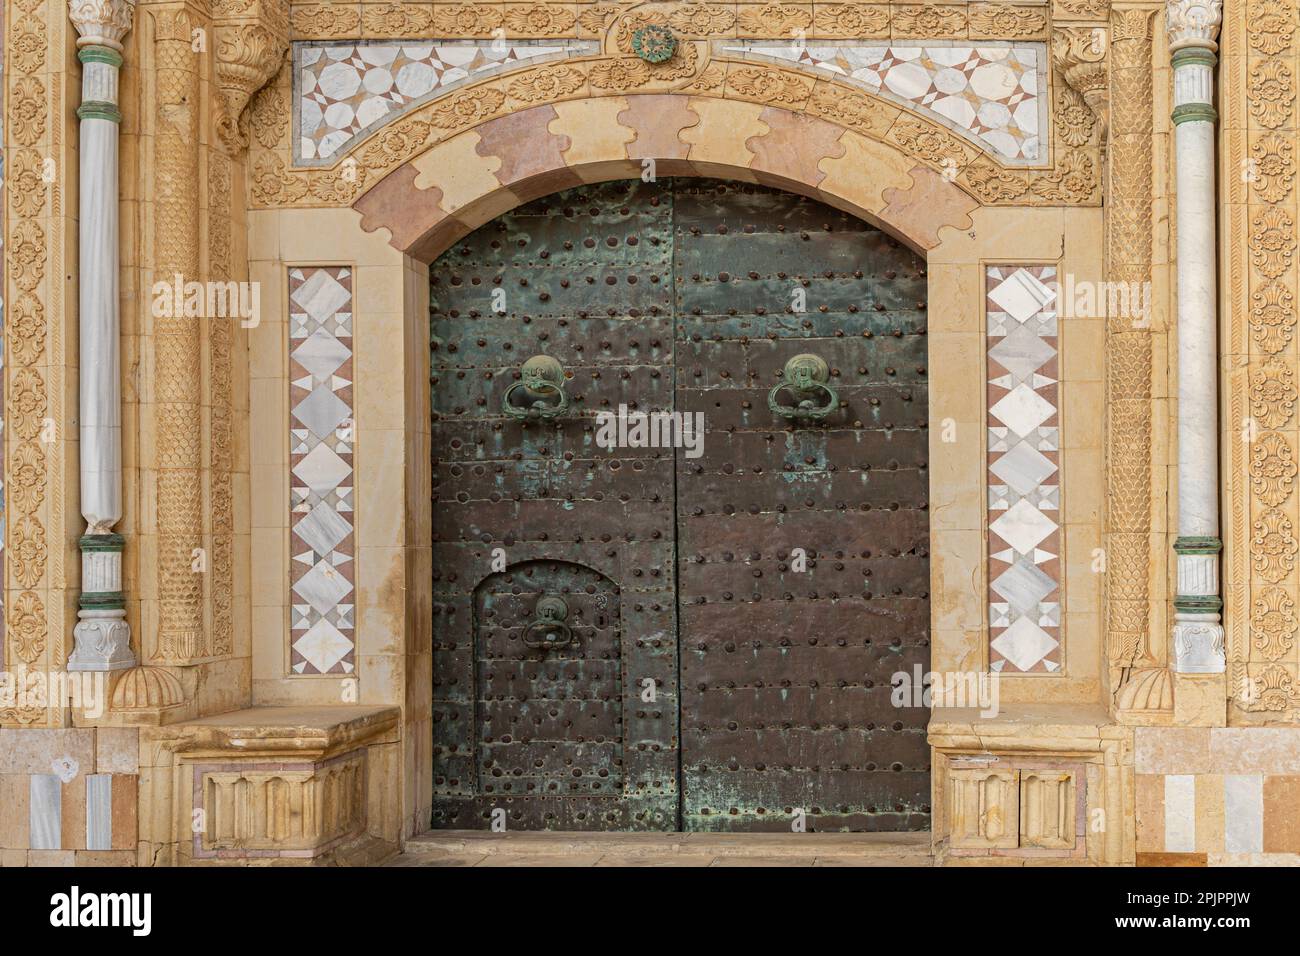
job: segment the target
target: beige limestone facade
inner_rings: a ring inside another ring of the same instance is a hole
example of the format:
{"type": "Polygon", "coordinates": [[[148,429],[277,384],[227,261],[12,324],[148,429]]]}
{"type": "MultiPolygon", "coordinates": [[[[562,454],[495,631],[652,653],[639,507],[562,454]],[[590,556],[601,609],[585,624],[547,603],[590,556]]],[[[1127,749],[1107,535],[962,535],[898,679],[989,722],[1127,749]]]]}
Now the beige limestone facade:
{"type": "Polygon", "coordinates": [[[121,596],[134,664],[73,674],[97,699],[20,693],[0,703],[0,864],[275,865],[380,863],[432,826],[434,681],[429,265],[468,233],[528,201],[583,185],[655,174],[761,184],[815,199],[885,231],[925,259],[928,292],[930,651],[933,672],[997,675],[1000,707],[933,707],[930,724],[934,861],[1168,865],[1300,863],[1300,686],[1295,302],[1297,10],[1287,0],[1224,0],[1216,44],[1219,459],[1206,461],[1222,500],[1222,672],[1176,669],[1179,401],[1174,68],[1165,0],[1023,0],[926,3],[464,2],[291,3],[287,0],[75,0],[16,0],[4,10],[4,672],[46,677],[66,673],[86,592],[78,404],[85,377],[78,292],[86,261],[79,125],[87,123],[75,18],[130,23],[121,40],[116,190],[120,367],[121,596]],[[1026,658],[992,586],[1014,549],[989,496],[998,432],[990,366],[1003,280],[1026,274],[1089,290],[1133,289],[1144,312],[1071,305],[1053,336],[1053,402],[1052,556],[1028,560],[1056,589],[1054,617],[1024,621],[1052,647],[1026,658]],[[1016,51],[1038,74],[1014,95],[1012,128],[972,66],[961,94],[978,117],[934,106],[955,75],[950,51],[1016,51]],[[198,321],[158,313],[156,283],[248,282],[259,291],[258,315],[198,321]],[[327,548],[306,548],[300,472],[317,447],[347,468],[322,492],[348,504],[327,548]],[[873,49],[936,64],[929,88],[859,77],[855,58],[873,49]],[[308,449],[293,418],[305,397],[339,410],[330,442],[308,449]],[[341,357],[324,394],[295,349],[319,329],[341,357]],[[478,74],[446,52],[470,43],[511,51],[478,74]],[[333,599],[303,606],[304,549],[333,599]],[[657,62],[640,54],[648,26],[673,37],[672,55],[657,62]],[[375,64],[360,52],[369,44],[389,51],[375,64]]]}

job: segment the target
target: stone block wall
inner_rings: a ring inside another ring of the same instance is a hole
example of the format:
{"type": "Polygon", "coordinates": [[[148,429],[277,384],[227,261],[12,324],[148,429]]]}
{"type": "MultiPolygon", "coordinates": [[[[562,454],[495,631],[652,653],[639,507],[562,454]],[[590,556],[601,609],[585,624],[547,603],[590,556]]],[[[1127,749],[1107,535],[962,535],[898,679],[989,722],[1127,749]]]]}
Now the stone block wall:
{"type": "Polygon", "coordinates": [[[139,731],[129,728],[0,730],[0,866],[32,866],[135,865],[137,861],[139,768],[139,731]]]}
{"type": "Polygon", "coordinates": [[[1300,729],[1294,728],[1135,728],[1136,849],[1138,865],[1185,866],[1300,865],[1300,729]]]}

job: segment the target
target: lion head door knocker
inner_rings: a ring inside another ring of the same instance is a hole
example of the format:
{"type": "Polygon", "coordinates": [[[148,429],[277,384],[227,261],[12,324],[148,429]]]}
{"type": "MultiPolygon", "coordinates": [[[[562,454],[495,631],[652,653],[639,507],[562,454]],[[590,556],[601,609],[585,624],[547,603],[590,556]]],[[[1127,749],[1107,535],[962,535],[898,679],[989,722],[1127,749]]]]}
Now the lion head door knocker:
{"type": "Polygon", "coordinates": [[[822,420],[838,407],[839,401],[837,391],[829,384],[829,368],[825,360],[816,355],[805,353],[793,357],[785,364],[782,380],[770,390],[768,398],[769,409],[775,414],[796,422],[822,420]],[[779,397],[782,391],[788,391],[796,404],[790,405],[782,404],[779,397]]]}
{"type": "Polygon", "coordinates": [[[569,403],[565,390],[565,373],[560,363],[552,357],[544,355],[535,355],[527,360],[520,369],[520,378],[507,388],[502,398],[502,407],[505,414],[520,420],[556,419],[567,411],[569,403]]]}
{"type": "Polygon", "coordinates": [[[565,623],[569,615],[569,607],[565,600],[557,596],[543,595],[538,599],[534,612],[535,618],[525,629],[523,636],[524,644],[529,648],[546,651],[567,646],[573,642],[574,638],[571,628],[565,623]]]}

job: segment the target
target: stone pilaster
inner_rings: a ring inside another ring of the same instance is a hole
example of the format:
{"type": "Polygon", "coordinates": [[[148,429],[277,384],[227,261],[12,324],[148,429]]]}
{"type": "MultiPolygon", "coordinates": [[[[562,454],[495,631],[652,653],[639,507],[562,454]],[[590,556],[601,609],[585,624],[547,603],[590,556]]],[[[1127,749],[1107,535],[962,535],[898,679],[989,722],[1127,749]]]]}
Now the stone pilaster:
{"type": "Polygon", "coordinates": [[[82,590],[69,671],[112,671],[135,665],[126,618],[122,579],[123,537],[111,531],[122,516],[122,462],[118,218],[118,78],[123,59],[121,39],[133,25],[134,0],[72,0],[68,14],[78,32],[78,58],[82,65],[82,97],[77,113],[80,120],[79,173],[79,258],[81,510],[88,529],[80,541],[82,560],[82,590]]]}
{"type": "Polygon", "coordinates": [[[1173,634],[1175,671],[1185,674],[1219,674],[1225,670],[1224,630],[1220,622],[1218,473],[1215,128],[1217,116],[1212,103],[1222,0],[1170,0],[1167,6],[1167,26],[1173,69],[1177,212],[1178,482],[1177,588],[1173,634]]]}

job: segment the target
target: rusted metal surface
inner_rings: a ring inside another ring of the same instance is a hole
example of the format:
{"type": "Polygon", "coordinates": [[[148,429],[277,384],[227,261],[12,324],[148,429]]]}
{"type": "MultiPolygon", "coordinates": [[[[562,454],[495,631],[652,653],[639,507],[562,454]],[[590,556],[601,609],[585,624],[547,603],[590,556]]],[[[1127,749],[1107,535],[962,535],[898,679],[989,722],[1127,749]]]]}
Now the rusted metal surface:
{"type": "Polygon", "coordinates": [[[700,179],[590,186],[527,204],[462,240],[431,267],[434,482],[434,827],[485,828],[500,807],[510,829],[630,829],[787,830],[800,809],[810,830],[925,829],[929,824],[929,774],[924,709],[892,707],[890,675],[929,661],[924,266],[911,252],[857,220],[815,202],[760,187],[700,179]],[[703,412],[706,426],[701,458],[664,448],[597,448],[593,415],[622,404],[633,410],[703,412]],[[768,395],[790,357],[810,353],[825,359],[839,404],[823,421],[786,420],[769,409],[768,395]],[[536,353],[560,360],[570,407],[558,420],[523,422],[502,412],[501,397],[536,353]],[[544,594],[565,598],[573,640],[529,648],[526,636],[544,594]],[[493,314],[493,289],[505,290],[505,314],[493,314]],[[645,678],[655,680],[655,701],[642,700],[645,678]],[[795,570],[796,547],[808,556],[806,570],[795,570]],[[492,570],[497,547],[508,567],[492,570]]]}
{"type": "Polygon", "coordinates": [[[431,267],[432,375],[434,482],[434,827],[487,828],[494,808],[505,810],[507,829],[674,829],[678,826],[677,681],[672,451],[651,449],[603,450],[594,444],[591,415],[621,402],[668,410],[672,407],[671,204],[657,185],[610,183],[529,203],[462,240],[431,267]],[[501,399],[527,358],[540,353],[556,358],[566,370],[570,413],[554,421],[522,422],[503,413],[501,399]],[[560,596],[568,603],[572,641],[558,647],[528,647],[526,633],[543,595],[560,596]],[[655,680],[655,702],[641,702],[643,680],[655,680]],[[494,548],[507,567],[493,571],[494,548]]]}
{"type": "Polygon", "coordinates": [[[679,409],[703,411],[710,420],[702,458],[678,463],[679,620],[682,664],[683,826],[690,830],[789,830],[799,809],[809,830],[896,830],[928,827],[929,781],[924,710],[892,707],[890,675],[928,664],[928,545],[924,269],[912,253],[859,221],[813,201],[757,187],[698,182],[677,184],[674,237],[679,409]],[[841,407],[819,424],[794,424],[774,417],[765,399],[790,357],[807,352],[825,359],[841,407]],[[795,548],[807,555],[807,570],[795,570],[795,548]],[[801,289],[805,312],[786,310],[801,289]]]}

